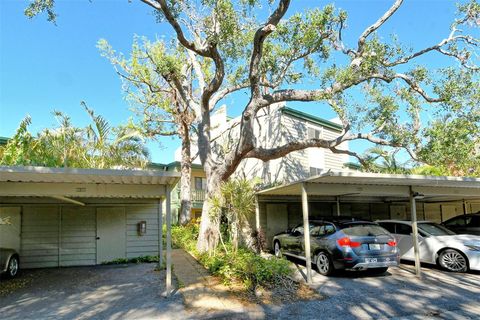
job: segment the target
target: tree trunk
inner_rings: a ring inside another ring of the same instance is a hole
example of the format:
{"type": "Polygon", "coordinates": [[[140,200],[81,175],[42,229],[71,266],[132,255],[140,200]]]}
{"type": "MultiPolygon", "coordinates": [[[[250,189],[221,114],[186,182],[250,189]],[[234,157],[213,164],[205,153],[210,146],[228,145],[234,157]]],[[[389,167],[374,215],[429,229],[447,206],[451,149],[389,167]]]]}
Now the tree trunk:
{"type": "Polygon", "coordinates": [[[214,249],[218,243],[219,237],[219,217],[210,217],[210,210],[211,206],[210,199],[220,190],[221,180],[219,174],[212,173],[211,175],[207,175],[207,190],[202,210],[201,221],[199,231],[199,235],[197,243],[197,250],[201,252],[205,252],[210,251],[214,249]]]}
{"type": "Polygon", "coordinates": [[[180,198],[181,202],[179,218],[179,223],[183,225],[187,224],[191,219],[191,164],[192,162],[191,157],[190,140],[189,133],[184,127],[184,130],[180,130],[182,134],[182,147],[181,152],[182,156],[181,161],[181,175],[180,198]]]}

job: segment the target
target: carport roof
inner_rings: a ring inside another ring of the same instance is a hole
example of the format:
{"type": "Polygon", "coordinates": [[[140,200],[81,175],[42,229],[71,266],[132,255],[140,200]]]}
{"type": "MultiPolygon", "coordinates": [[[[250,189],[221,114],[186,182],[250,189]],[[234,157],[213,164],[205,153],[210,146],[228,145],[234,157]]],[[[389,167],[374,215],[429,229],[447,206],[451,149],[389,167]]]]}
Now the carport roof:
{"type": "Polygon", "coordinates": [[[92,169],[58,168],[27,166],[0,166],[0,182],[31,182],[54,183],[90,183],[113,184],[153,185],[164,184],[175,184],[179,178],[179,173],[150,170],[136,170],[92,169]]]}
{"type": "Polygon", "coordinates": [[[259,191],[257,194],[263,196],[274,196],[278,195],[295,196],[300,196],[302,183],[307,186],[308,195],[331,196],[375,196],[408,197],[410,193],[410,188],[415,191],[430,197],[471,198],[480,198],[480,179],[476,178],[441,176],[407,175],[405,174],[384,174],[343,171],[328,171],[328,172],[306,179],[301,180],[291,183],[259,191]]]}

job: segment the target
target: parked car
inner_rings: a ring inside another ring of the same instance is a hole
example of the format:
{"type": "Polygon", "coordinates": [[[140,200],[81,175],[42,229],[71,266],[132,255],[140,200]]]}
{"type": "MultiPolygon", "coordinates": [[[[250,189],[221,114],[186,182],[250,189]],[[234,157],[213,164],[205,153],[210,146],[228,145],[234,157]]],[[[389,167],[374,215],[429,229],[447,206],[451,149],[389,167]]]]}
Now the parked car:
{"type": "MultiPolygon", "coordinates": [[[[327,219],[310,221],[311,249],[312,261],[316,266],[318,273],[325,275],[329,275],[340,269],[353,270],[362,270],[369,269],[377,273],[385,273],[390,266],[397,266],[399,261],[398,251],[394,237],[386,230],[375,223],[367,221],[354,221],[350,218],[345,220],[327,219]]],[[[276,235],[273,239],[274,254],[278,257],[284,254],[305,260],[304,241],[304,232],[303,223],[292,229],[276,235]]]]}
{"type": "MultiPolygon", "coordinates": [[[[417,223],[419,235],[419,247],[420,261],[425,263],[436,264],[446,270],[454,272],[465,272],[469,270],[480,270],[480,237],[473,235],[458,235],[439,224],[427,221],[421,221],[417,223]]],[[[412,231],[412,224],[410,221],[388,220],[382,220],[376,222],[395,236],[400,253],[401,259],[414,261],[414,255],[412,231]]]]}
{"type": "Polygon", "coordinates": [[[449,229],[457,234],[465,234],[480,235],[480,212],[473,214],[469,214],[457,216],[450,219],[442,223],[442,225],[449,229]]]}
{"type": "Polygon", "coordinates": [[[15,277],[18,273],[19,269],[19,256],[17,252],[15,250],[6,248],[0,248],[0,275],[2,274],[6,274],[6,276],[11,278],[15,277]]]}

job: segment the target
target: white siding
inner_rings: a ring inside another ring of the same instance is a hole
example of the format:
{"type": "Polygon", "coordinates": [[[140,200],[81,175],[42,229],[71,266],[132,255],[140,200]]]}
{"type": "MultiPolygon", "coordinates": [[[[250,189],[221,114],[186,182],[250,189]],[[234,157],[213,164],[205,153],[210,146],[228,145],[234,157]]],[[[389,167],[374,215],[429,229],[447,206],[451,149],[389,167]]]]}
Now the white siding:
{"type": "Polygon", "coordinates": [[[96,263],[96,222],[95,207],[80,207],[62,207],[61,212],[61,223],[60,266],[85,265],[92,265],[96,263]]]}
{"type": "Polygon", "coordinates": [[[158,206],[154,204],[150,205],[146,205],[130,206],[126,207],[127,231],[127,258],[149,255],[158,255],[158,206]],[[139,236],[137,232],[137,223],[141,221],[146,221],[147,225],[147,231],[145,235],[139,236]]]}
{"type": "Polygon", "coordinates": [[[27,206],[23,208],[22,221],[22,229],[20,259],[22,268],[57,267],[59,262],[58,248],[59,240],[59,206],[43,206],[35,207],[27,206]]]}
{"type": "Polygon", "coordinates": [[[158,255],[158,200],[154,200],[139,204],[128,204],[103,202],[98,204],[89,204],[83,207],[59,204],[30,204],[22,206],[21,240],[20,259],[22,268],[33,268],[86,265],[95,265],[97,245],[96,240],[96,212],[97,208],[108,206],[113,207],[125,208],[126,215],[124,231],[126,235],[126,257],[130,258],[148,255],[158,255]],[[137,232],[137,224],[141,221],[147,221],[147,233],[141,237],[137,232]]]}

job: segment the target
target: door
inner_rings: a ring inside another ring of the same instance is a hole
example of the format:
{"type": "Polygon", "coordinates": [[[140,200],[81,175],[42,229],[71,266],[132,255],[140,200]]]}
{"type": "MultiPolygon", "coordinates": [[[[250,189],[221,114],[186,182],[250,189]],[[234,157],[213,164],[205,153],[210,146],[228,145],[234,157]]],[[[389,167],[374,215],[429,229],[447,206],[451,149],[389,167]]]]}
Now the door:
{"type": "Polygon", "coordinates": [[[21,212],[21,207],[0,207],[0,219],[4,224],[0,223],[0,248],[7,248],[16,250],[19,254],[20,250],[20,244],[21,222],[20,214],[21,212]]]}
{"type": "Polygon", "coordinates": [[[97,255],[97,264],[99,264],[117,259],[126,257],[126,227],[125,208],[121,207],[108,207],[104,208],[97,208],[97,255]]]}
{"type": "Polygon", "coordinates": [[[288,227],[288,218],[287,205],[283,204],[267,204],[266,207],[267,224],[266,231],[266,237],[268,247],[272,246],[273,236],[281,232],[285,231],[288,227]]]}

